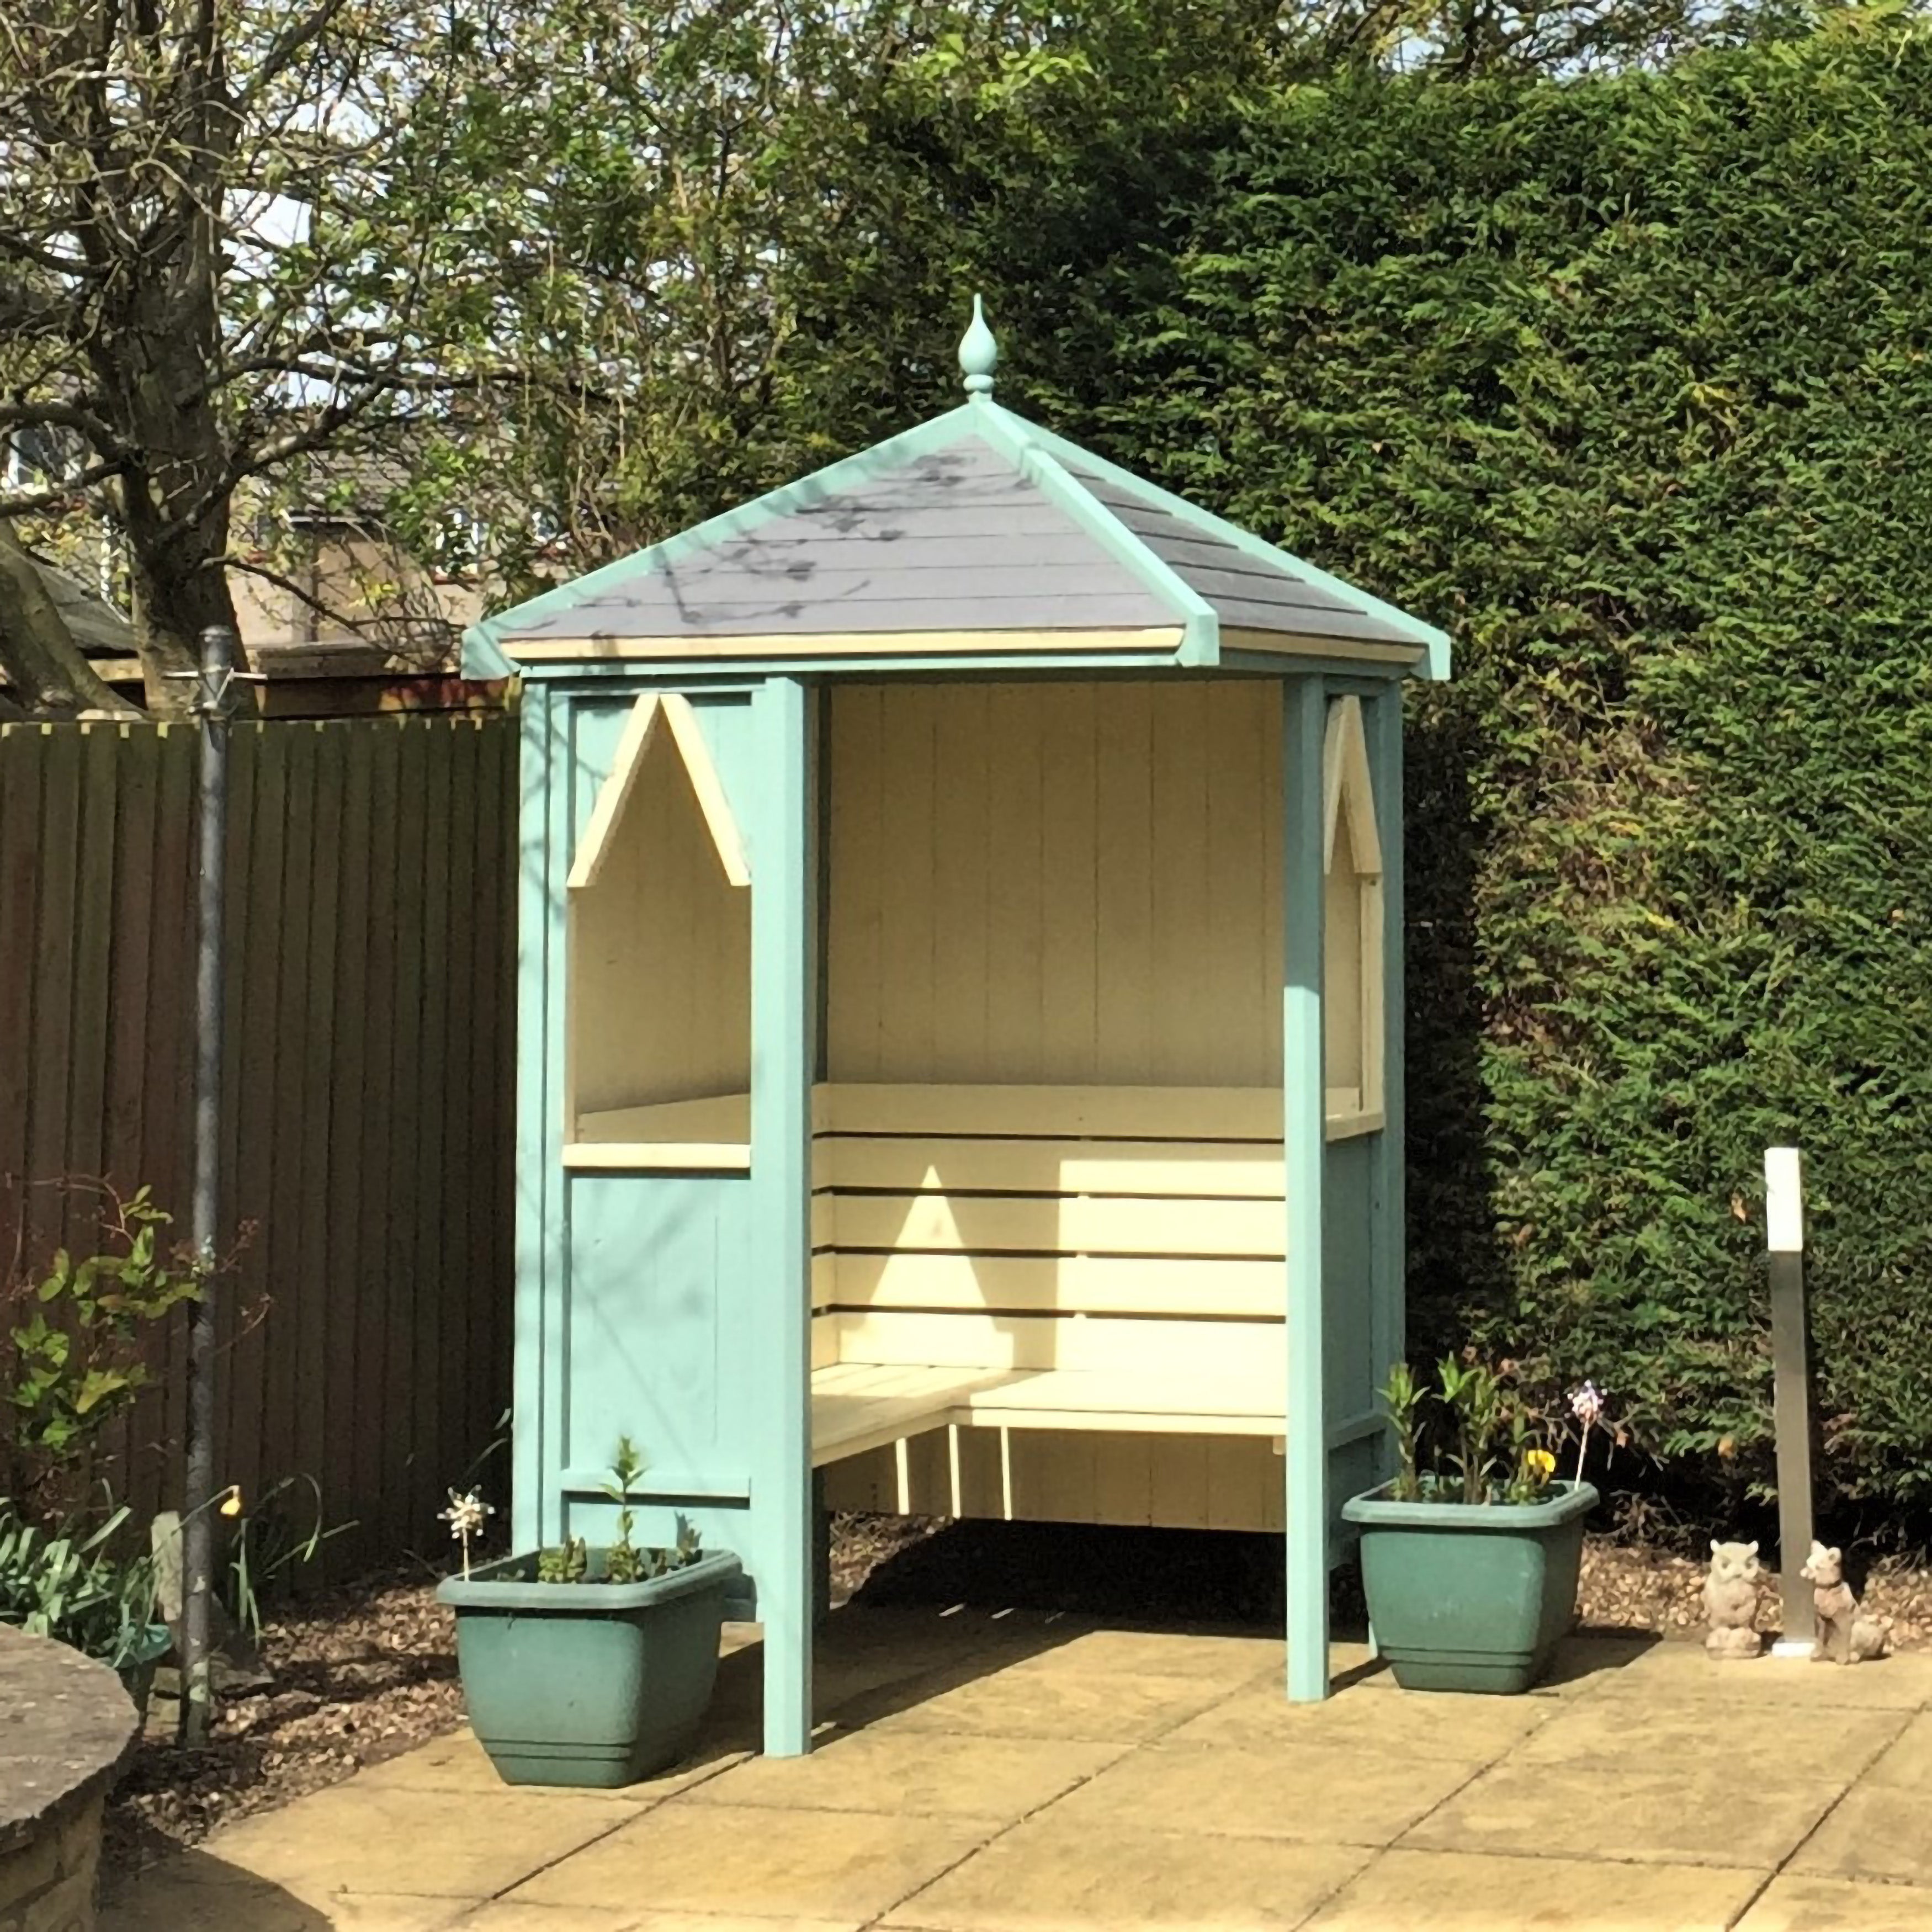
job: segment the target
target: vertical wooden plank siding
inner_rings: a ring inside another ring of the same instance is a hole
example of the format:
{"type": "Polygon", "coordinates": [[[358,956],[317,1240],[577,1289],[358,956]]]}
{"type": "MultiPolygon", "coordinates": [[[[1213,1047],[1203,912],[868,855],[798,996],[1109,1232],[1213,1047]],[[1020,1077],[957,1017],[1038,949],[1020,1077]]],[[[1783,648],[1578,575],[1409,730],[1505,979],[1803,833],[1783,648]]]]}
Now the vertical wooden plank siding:
{"type": "MultiPolygon", "coordinates": [[[[340,1122],[365,1119],[370,1028],[359,1024],[338,1030],[333,1077],[338,1126],[332,1138],[331,1204],[334,1233],[330,1256],[331,1293],[326,1364],[326,1413],[334,1418],[353,1411],[355,1392],[367,1350],[379,1362],[380,1320],[364,1322],[369,1285],[363,1240],[364,1201],[382,1198],[381,1172],[368,1168],[369,1136],[342,1133],[340,1122]]],[[[374,740],[368,731],[340,735],[344,754],[340,841],[344,857],[340,869],[333,986],[338,1010],[358,1015],[368,1012],[371,867],[367,860],[371,841],[374,740]]],[[[328,1498],[359,1494],[364,1452],[359,1432],[333,1431],[320,1478],[328,1498]]],[[[365,1542],[359,1528],[353,1534],[359,1554],[365,1542]]]]}
{"type": "MultiPolygon", "coordinates": [[[[22,1042],[34,1035],[32,964],[37,934],[36,902],[42,844],[40,826],[41,734],[16,726],[0,728],[0,1011],[9,1015],[9,1029],[22,1042]]],[[[32,1166],[28,1112],[33,1062],[25,1052],[0,1046],[0,1213],[16,1228],[23,1209],[23,1190],[32,1166]]]]}
{"type": "MultiPolygon", "coordinates": [[[[393,1135],[398,956],[402,911],[398,897],[398,842],[393,832],[400,815],[400,774],[403,740],[400,730],[391,730],[372,736],[366,974],[364,1172],[368,1178],[357,1238],[356,1290],[359,1376],[382,1391],[384,1403],[407,1400],[401,1373],[392,1378],[389,1364],[398,1354],[391,1309],[394,1282],[388,1211],[400,1162],[393,1135]]],[[[381,1503],[391,1430],[374,1428],[359,1436],[356,1453],[356,1494],[381,1503]]]]}
{"type": "Polygon", "coordinates": [[[122,740],[116,732],[94,730],[82,736],[80,782],[80,830],[74,913],[72,1048],[68,1072],[69,1158],[74,1172],[96,1176],[105,1172],[106,1083],[118,780],[123,762],[118,755],[122,740]]]}
{"type": "MultiPolygon", "coordinates": [[[[1372,1153],[1371,1238],[1372,1374],[1378,1386],[1394,1364],[1406,1356],[1406,1256],[1405,1070],[1406,1033],[1404,862],[1403,685],[1394,679],[1366,707],[1367,747],[1382,847],[1382,1109],[1385,1124],[1372,1153]]],[[[1377,1438],[1376,1468],[1382,1478],[1394,1474],[1394,1448],[1386,1432],[1377,1438]]]]}
{"type": "MultiPolygon", "coordinates": [[[[242,723],[232,729],[220,1210],[226,1246],[245,1228],[224,1339],[218,1474],[254,1498],[285,1475],[313,1474],[328,1521],[358,1526],[328,1549],[338,1567],[435,1546],[434,1497],[484,1450],[507,1402],[511,1287],[509,1098],[514,721],[464,717],[242,723]]],[[[120,723],[0,726],[0,1008],[16,1019],[0,1036],[0,1252],[42,1263],[57,1238],[90,1236],[94,1204],[52,1184],[92,1174],[184,1215],[190,1166],[188,1073],[193,1032],[194,728],[120,723]]],[[[141,1512],[178,1502],[184,1352],[172,1330],[154,1339],[154,1387],[111,1448],[120,1494],[141,1512]]],[[[308,1527],[306,1492],[286,1498],[299,1532],[308,1527]]]]}
{"type": "Polygon", "coordinates": [[[769,679],[752,699],[763,778],[753,833],[752,1167],[753,1332],[745,1339],[764,1426],[755,1442],[752,1474],[754,1505],[764,1516],[758,1609],[764,1628],[764,1746],[770,1756],[796,1756],[808,1751],[812,1730],[814,1542],[809,1400],[811,1114],[816,940],[813,707],[812,693],[797,680],[769,679]]]}
{"type": "Polygon", "coordinates": [[[48,728],[42,733],[43,853],[38,876],[35,938],[31,986],[34,1060],[28,1084],[29,1166],[23,1178],[28,1190],[23,1210],[29,1252],[38,1252],[70,1233],[64,1195],[36,1184],[70,1174],[68,1091],[74,1046],[73,967],[76,920],[75,855],[80,824],[80,766],[84,734],[48,728]],[[50,1174],[36,1169],[44,1154],[57,1152],[62,1165],[50,1174]]]}
{"type": "Polygon", "coordinates": [[[1324,1171],[1322,863],[1324,688],[1320,676],[1292,677],[1284,683],[1282,854],[1285,964],[1282,1008],[1285,1186],[1288,1224],[1285,1268],[1288,1356],[1285,1455],[1288,1695],[1297,1701],[1319,1700],[1328,1694],[1328,1470],[1323,1208],[1324,1171]]]}
{"type": "Polygon", "coordinates": [[[1012,1084],[1274,1084],[1280,1068],[1279,700],[1273,684],[1109,683],[845,687],[832,694],[827,1013],[829,1077],[849,1082],[992,1081],[1012,1084]]]}

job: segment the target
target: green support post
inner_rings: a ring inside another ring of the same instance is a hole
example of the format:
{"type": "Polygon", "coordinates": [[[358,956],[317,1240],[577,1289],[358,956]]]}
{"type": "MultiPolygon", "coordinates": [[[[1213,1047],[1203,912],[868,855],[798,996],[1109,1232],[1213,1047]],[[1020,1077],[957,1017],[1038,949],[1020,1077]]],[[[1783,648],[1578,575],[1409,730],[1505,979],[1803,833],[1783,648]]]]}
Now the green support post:
{"type": "Polygon", "coordinates": [[[1283,1064],[1287,1377],[1285,1419],[1287,1688],[1292,1701],[1319,1701],[1328,1695],[1328,1462],[1323,1250],[1325,1088],[1322,993],[1324,940],[1324,748],[1326,720],[1326,688],[1319,676],[1291,678],[1284,686],[1284,916],[1283,1064]]]}
{"type": "Polygon", "coordinates": [[[810,693],[799,680],[774,677],[760,686],[753,700],[763,784],[752,846],[752,1000],[751,1202],[755,1328],[746,1341],[756,1379],[752,1507],[765,1518],[757,1587],[764,1652],[764,1749],[772,1756],[804,1755],[811,1748],[815,1529],[810,1436],[810,1296],[811,1084],[815,1055],[816,802],[810,693]]]}
{"type": "MultiPolygon", "coordinates": [[[[1383,1060],[1382,1107],[1384,1124],[1376,1145],[1372,1214],[1371,1330],[1376,1381],[1406,1354],[1406,1246],[1404,1068],[1406,1042],[1402,683],[1392,678],[1366,706],[1367,748],[1382,856],[1383,1060]]],[[[1384,1433],[1378,1456],[1378,1473],[1385,1479],[1396,1473],[1393,1441],[1384,1433]]]]}

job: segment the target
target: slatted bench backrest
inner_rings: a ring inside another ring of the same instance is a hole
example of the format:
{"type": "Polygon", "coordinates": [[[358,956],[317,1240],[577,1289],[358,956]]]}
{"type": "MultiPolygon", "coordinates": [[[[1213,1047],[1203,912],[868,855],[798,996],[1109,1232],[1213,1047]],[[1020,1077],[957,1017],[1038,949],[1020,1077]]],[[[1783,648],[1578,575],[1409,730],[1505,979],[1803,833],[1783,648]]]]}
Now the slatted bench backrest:
{"type": "Polygon", "coordinates": [[[1270,1089],[830,1086],[818,1090],[814,1144],[814,1365],[851,1363],[1094,1371],[1118,1378],[1235,1378],[1278,1388],[1282,1362],[1284,1209],[1280,1094],[1270,1089]]]}

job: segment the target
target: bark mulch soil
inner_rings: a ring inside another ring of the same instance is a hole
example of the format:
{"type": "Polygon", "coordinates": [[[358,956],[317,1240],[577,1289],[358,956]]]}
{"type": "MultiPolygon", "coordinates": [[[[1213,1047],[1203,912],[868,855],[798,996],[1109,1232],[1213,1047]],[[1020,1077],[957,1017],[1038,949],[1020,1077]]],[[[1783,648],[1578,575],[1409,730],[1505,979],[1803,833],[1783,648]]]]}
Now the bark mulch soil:
{"type": "MultiPolygon", "coordinates": [[[[268,1684],[222,1701],[208,1745],[190,1754],[172,1744],[172,1705],[158,1702],[144,1742],[109,1807],[106,1850],[110,1872],[122,1878],[232,1819],[284,1804],[455,1727],[463,1718],[451,1616],[434,1601],[434,1583],[418,1569],[307,1598],[266,1627],[260,1651],[268,1684]]],[[[857,1516],[838,1518],[832,1542],[833,1599],[870,1604],[936,1601],[1041,1609],[1136,1622],[1274,1624],[1280,1614],[1280,1539],[1225,1533],[1106,1529],[1076,1526],[962,1522],[857,1516]]],[[[1587,1546],[1580,1596],[1585,1625],[1693,1636],[1702,1628],[1700,1562],[1652,1547],[1604,1539],[1587,1546]]],[[[1867,1608],[1892,1618],[1900,1648],[1932,1648],[1932,1570],[1882,1564],[1862,1580],[1867,1608]]],[[[1352,1575],[1337,1576],[1335,1615],[1342,1629],[1362,1622],[1352,1575]]],[[[1760,1627],[1777,1627],[1775,1582],[1767,1576],[1760,1627]]]]}

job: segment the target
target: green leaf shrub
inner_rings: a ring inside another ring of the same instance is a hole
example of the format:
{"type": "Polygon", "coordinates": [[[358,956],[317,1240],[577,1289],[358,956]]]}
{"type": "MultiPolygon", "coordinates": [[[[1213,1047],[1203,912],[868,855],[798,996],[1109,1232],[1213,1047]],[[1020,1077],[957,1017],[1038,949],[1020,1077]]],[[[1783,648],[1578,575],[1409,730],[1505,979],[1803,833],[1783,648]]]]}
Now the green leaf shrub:
{"type": "Polygon", "coordinates": [[[1340,86],[1287,94],[1220,152],[1210,190],[1168,216],[1172,250],[1153,308],[1066,305],[1092,366],[1064,411],[1109,452],[1452,629],[1456,680],[1414,703],[1408,804],[1412,1305],[1424,1346],[1476,1346],[1536,1360],[1557,1380],[1594,1376],[1673,1480],[1732,1495],[1768,1484],[1771,1429],[1760,1174],[1767,1144],[1805,1150],[1825,1478],[1844,1499],[1922,1510],[1932,1502],[1932,44],[1917,34],[1837,31],[1600,82],[1340,86]]]}

